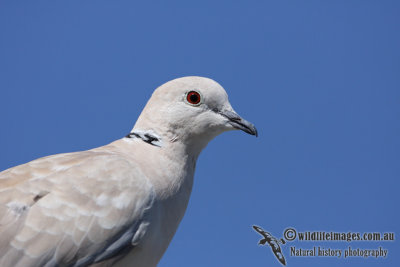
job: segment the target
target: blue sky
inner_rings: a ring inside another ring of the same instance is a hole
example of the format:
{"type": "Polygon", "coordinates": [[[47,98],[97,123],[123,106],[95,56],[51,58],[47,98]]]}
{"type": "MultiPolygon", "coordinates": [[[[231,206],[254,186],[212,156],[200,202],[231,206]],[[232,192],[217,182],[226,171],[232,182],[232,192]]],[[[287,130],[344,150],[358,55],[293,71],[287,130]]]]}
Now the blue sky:
{"type": "MultiPolygon", "coordinates": [[[[375,232],[400,232],[400,216],[398,211],[400,178],[400,30],[400,3],[396,1],[339,0],[334,1],[214,1],[97,1],[0,1],[0,170],[51,154],[84,150],[106,144],[127,135],[154,88],[171,79],[188,75],[208,76],[224,86],[236,111],[257,126],[260,135],[257,139],[241,132],[227,132],[212,141],[199,158],[191,200],[186,215],[159,266],[281,266],[268,247],[256,246],[260,236],[250,228],[256,223],[280,239],[284,229],[290,226],[300,231],[375,232]]],[[[289,266],[399,266],[398,240],[391,242],[353,242],[349,243],[289,242],[281,248],[289,266]],[[390,250],[387,259],[362,258],[342,259],[319,257],[290,257],[290,246],[301,248],[320,246],[336,248],[384,248],[390,250]]]]}

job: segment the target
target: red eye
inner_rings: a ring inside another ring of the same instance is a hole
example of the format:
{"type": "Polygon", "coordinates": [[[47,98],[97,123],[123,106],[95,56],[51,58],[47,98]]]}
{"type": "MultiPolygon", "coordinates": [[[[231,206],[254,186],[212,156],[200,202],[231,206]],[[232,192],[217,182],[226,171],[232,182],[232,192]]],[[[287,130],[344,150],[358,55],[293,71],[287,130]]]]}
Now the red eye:
{"type": "Polygon", "coordinates": [[[200,103],[201,99],[201,97],[199,93],[195,91],[190,91],[187,95],[187,101],[192,104],[196,105],[196,104],[200,103]]]}

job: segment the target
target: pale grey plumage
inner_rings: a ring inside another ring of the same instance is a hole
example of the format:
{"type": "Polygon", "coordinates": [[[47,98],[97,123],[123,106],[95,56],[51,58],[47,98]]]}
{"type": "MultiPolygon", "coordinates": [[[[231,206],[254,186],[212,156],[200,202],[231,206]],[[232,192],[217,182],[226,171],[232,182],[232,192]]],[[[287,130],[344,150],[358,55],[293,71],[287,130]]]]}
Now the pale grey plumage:
{"type": "Polygon", "coordinates": [[[242,119],[232,110],[223,87],[210,79],[198,77],[185,77],[168,82],[157,89],[153,94],[139,118],[128,138],[123,138],[105,146],[87,151],[49,156],[0,172],[0,266],[106,266],[114,264],[121,266],[155,266],[165,251],[175,232],[185,212],[192,186],[196,160],[200,152],[213,137],[226,130],[241,129],[252,134],[257,134],[253,125],[242,119]],[[186,97],[189,91],[199,92],[202,101],[193,105],[186,97]]]}

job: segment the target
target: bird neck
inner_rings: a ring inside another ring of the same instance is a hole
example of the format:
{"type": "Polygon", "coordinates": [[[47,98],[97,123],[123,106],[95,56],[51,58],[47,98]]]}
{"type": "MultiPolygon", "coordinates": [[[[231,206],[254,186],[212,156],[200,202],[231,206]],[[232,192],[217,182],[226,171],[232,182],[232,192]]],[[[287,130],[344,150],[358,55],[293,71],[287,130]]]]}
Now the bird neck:
{"type": "Polygon", "coordinates": [[[216,134],[211,133],[207,135],[205,134],[191,134],[183,129],[175,128],[161,125],[153,126],[144,125],[139,121],[135,125],[131,131],[126,137],[129,138],[136,138],[140,139],[144,142],[154,146],[162,148],[162,150],[167,151],[173,151],[173,153],[178,154],[184,156],[189,156],[197,159],[201,152],[207,145],[216,135],[216,134]]]}

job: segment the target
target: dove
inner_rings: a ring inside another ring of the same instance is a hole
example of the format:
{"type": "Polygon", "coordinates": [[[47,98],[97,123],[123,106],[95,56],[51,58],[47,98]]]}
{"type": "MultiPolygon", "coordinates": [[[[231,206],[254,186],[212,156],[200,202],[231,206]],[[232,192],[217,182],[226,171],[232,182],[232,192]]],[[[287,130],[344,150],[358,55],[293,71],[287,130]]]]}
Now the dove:
{"type": "Polygon", "coordinates": [[[225,90],[214,79],[193,76],[180,78],[167,82],[156,89],[147,103],[130,133],[124,137],[104,146],[85,151],[48,156],[0,172],[0,267],[55,266],[132,266],[141,267],[156,266],[170,243],[186,210],[191,192],[196,164],[199,155],[209,141],[223,132],[238,129],[257,137],[257,131],[254,125],[240,117],[232,108],[225,90]]]}

